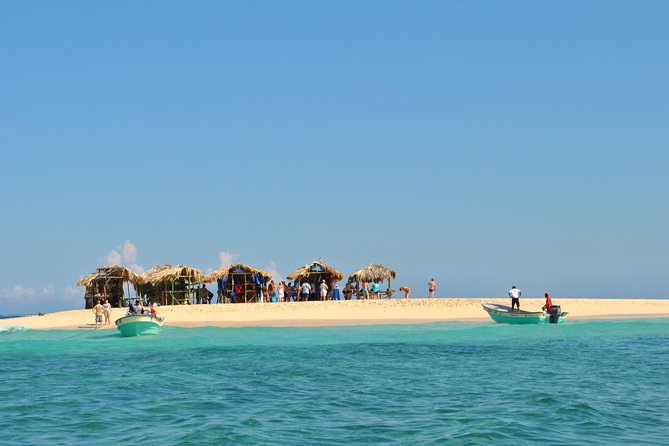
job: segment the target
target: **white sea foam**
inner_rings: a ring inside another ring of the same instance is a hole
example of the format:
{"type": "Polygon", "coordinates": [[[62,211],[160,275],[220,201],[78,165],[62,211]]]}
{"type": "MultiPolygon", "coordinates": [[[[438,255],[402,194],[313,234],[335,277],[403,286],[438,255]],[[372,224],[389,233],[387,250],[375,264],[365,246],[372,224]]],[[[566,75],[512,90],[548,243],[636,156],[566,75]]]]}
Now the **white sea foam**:
{"type": "Polygon", "coordinates": [[[30,328],[22,326],[12,325],[10,326],[0,326],[0,334],[17,332],[22,331],[29,330],[30,328]]]}

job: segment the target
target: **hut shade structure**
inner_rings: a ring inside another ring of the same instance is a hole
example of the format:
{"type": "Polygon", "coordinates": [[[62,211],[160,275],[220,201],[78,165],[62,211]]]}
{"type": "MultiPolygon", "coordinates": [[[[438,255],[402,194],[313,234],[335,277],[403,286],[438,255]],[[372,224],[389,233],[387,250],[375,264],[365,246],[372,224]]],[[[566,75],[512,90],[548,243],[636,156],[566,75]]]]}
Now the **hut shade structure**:
{"type": "Polygon", "coordinates": [[[142,276],[143,280],[142,291],[147,301],[158,303],[162,305],[174,305],[190,303],[192,298],[196,297],[196,285],[204,283],[204,277],[198,269],[182,265],[172,266],[168,264],[159,264],[147,271],[142,276]]]}
{"type": "Polygon", "coordinates": [[[380,264],[369,263],[370,264],[352,273],[349,278],[349,282],[355,282],[355,289],[360,290],[360,284],[364,282],[370,283],[375,282],[382,283],[383,281],[387,281],[387,287],[386,291],[380,293],[380,295],[384,295],[388,298],[392,298],[392,294],[396,291],[391,288],[391,279],[396,279],[396,272],[380,264]]]}
{"type": "Polygon", "coordinates": [[[76,285],[85,287],[85,291],[84,296],[86,309],[92,308],[97,302],[97,300],[109,300],[111,306],[120,307],[125,305],[125,299],[124,284],[127,284],[127,295],[130,295],[130,286],[131,282],[136,292],[143,282],[142,277],[125,267],[118,265],[98,267],[95,272],[84,277],[77,282],[76,285]]]}
{"type": "Polygon", "coordinates": [[[213,282],[217,282],[217,302],[222,303],[242,303],[259,301],[263,284],[268,282],[273,278],[270,274],[262,270],[243,264],[234,264],[229,266],[215,271],[205,277],[204,280],[206,283],[213,282]]]}
{"type": "Polygon", "coordinates": [[[319,286],[324,279],[329,289],[327,298],[331,298],[333,289],[337,282],[341,281],[344,277],[342,273],[332,267],[327,265],[320,260],[307,264],[288,275],[287,279],[293,281],[296,287],[306,282],[310,284],[312,288],[312,292],[308,300],[319,300],[320,292],[319,286]]]}

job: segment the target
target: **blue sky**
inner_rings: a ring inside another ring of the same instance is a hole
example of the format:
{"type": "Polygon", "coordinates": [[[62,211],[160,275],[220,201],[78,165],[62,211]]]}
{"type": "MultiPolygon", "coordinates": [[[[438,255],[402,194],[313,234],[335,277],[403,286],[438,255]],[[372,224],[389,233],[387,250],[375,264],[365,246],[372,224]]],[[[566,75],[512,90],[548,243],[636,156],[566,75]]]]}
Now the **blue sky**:
{"type": "Polygon", "coordinates": [[[286,274],[319,256],[346,275],[369,262],[381,262],[398,270],[397,286],[408,285],[421,297],[431,276],[438,280],[438,296],[502,296],[513,283],[534,297],[548,290],[558,297],[669,297],[669,180],[665,171],[669,163],[669,4],[665,2],[496,1],[100,2],[0,1],[0,142],[4,167],[0,179],[3,229],[0,235],[0,314],[82,308],[84,291],[73,282],[114,258],[141,271],[161,262],[192,265],[206,272],[231,259],[286,274]]]}

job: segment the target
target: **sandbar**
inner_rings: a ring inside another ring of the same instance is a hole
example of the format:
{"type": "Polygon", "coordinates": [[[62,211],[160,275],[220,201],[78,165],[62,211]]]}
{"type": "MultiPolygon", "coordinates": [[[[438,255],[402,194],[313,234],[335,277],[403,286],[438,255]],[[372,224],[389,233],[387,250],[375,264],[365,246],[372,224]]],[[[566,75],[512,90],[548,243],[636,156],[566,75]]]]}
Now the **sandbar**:
{"type": "MultiPolygon", "coordinates": [[[[510,305],[509,299],[471,298],[438,298],[434,299],[414,298],[410,299],[394,299],[311,302],[228,304],[164,306],[159,308],[159,315],[165,317],[165,325],[184,327],[216,326],[221,327],[266,326],[279,327],[301,327],[431,323],[442,322],[493,322],[481,306],[484,301],[510,305]]],[[[569,320],[618,319],[637,319],[669,316],[669,299],[589,299],[567,298],[554,300],[554,304],[561,305],[563,311],[569,311],[569,320]]],[[[20,326],[38,330],[61,329],[94,329],[94,316],[92,310],[71,310],[30,316],[0,320],[0,326],[20,326]]],[[[533,311],[540,311],[544,299],[521,299],[521,309],[533,311]]],[[[115,329],[114,321],[124,315],[126,310],[122,308],[113,308],[111,322],[105,329],[115,329]]]]}

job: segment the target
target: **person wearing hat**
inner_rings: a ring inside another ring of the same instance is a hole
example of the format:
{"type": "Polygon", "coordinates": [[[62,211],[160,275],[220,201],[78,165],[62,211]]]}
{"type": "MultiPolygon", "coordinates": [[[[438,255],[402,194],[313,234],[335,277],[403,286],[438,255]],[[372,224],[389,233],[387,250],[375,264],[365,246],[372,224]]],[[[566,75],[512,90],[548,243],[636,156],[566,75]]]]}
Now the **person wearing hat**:
{"type": "Polygon", "coordinates": [[[321,301],[325,301],[326,300],[329,288],[324,279],[321,281],[320,288],[320,293],[321,301]]]}

